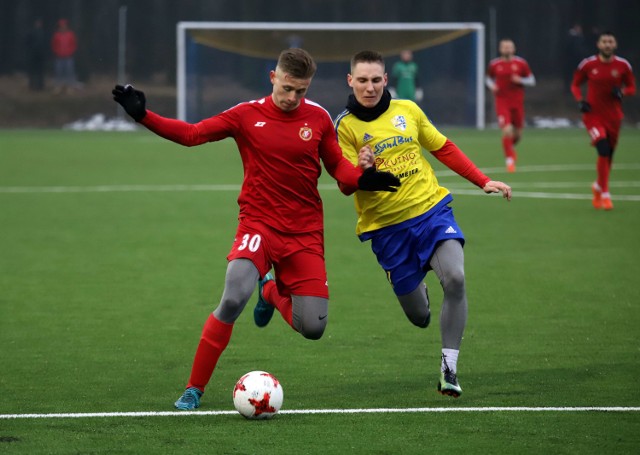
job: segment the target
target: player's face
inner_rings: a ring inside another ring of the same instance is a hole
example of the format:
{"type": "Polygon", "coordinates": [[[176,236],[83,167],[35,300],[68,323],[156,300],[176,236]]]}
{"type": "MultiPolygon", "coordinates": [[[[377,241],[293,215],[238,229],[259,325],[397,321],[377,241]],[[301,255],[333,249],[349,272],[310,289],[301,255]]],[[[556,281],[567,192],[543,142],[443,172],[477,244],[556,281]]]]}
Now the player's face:
{"type": "Polygon", "coordinates": [[[299,105],[302,99],[306,94],[311,83],[311,79],[297,79],[284,72],[277,67],[276,70],[270,72],[270,79],[273,86],[272,98],[275,104],[281,109],[286,112],[296,109],[299,105]]]}
{"type": "Polygon", "coordinates": [[[608,58],[612,56],[617,48],[617,43],[615,37],[611,35],[602,35],[599,39],[597,45],[599,52],[603,57],[608,58]]]}
{"type": "Polygon", "coordinates": [[[502,57],[507,59],[513,57],[515,54],[515,44],[511,41],[509,40],[505,40],[500,42],[499,47],[499,52],[502,57]]]}
{"type": "Polygon", "coordinates": [[[387,84],[388,79],[383,66],[379,63],[371,62],[358,62],[355,66],[347,78],[348,84],[353,90],[354,95],[356,99],[362,106],[370,108],[376,106],[379,102],[384,92],[384,89],[387,84]]]}

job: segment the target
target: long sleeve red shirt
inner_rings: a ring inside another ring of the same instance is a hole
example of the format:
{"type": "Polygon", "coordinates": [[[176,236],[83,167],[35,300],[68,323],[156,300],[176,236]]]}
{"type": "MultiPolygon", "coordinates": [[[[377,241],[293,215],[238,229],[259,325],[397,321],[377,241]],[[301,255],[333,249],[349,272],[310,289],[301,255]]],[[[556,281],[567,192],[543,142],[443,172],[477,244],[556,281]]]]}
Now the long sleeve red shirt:
{"type": "Polygon", "coordinates": [[[362,171],[343,157],[328,112],[318,105],[306,99],[293,111],[284,112],[273,103],[272,98],[268,96],[259,100],[242,103],[219,114],[195,124],[162,117],[148,110],[141,123],[156,134],[183,145],[192,146],[233,137],[238,147],[244,167],[244,178],[238,200],[241,217],[260,222],[284,232],[307,232],[323,229],[323,214],[322,203],[317,187],[322,161],[329,174],[339,182],[348,185],[356,185],[362,171]]]}
{"type": "Polygon", "coordinates": [[[587,83],[586,101],[590,103],[592,110],[588,115],[597,116],[606,120],[619,120],[623,118],[622,102],[613,96],[614,87],[620,88],[624,96],[630,96],[636,93],[635,79],[631,66],[627,60],[617,56],[608,61],[603,61],[599,56],[595,55],[582,61],[574,73],[571,89],[574,98],[580,102],[583,98],[581,84],[587,83]]]}

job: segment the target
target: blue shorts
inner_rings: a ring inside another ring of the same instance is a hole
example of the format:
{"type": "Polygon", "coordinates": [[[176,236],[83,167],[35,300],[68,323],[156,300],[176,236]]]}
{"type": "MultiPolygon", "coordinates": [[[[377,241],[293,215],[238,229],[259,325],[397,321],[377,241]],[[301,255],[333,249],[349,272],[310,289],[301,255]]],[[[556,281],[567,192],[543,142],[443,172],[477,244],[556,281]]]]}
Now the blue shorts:
{"type": "Polygon", "coordinates": [[[453,210],[448,205],[452,198],[448,196],[424,214],[396,225],[386,227],[360,237],[363,241],[371,238],[371,247],[380,264],[385,271],[396,295],[406,295],[416,289],[431,268],[429,262],[438,244],[443,241],[456,238],[463,246],[465,241],[463,234],[456,222],[453,215],[453,210]]]}

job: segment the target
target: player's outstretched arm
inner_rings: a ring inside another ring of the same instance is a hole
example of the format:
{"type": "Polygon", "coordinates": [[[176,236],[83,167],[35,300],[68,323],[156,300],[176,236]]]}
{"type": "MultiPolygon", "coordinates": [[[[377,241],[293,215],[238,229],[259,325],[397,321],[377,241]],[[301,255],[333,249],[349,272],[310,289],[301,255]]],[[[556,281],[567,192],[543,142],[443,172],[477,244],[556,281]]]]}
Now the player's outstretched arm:
{"type": "Polygon", "coordinates": [[[512,196],[512,190],[510,186],[502,182],[498,181],[489,181],[484,185],[483,190],[486,193],[502,193],[503,197],[510,201],[512,196]]]}
{"type": "Polygon", "coordinates": [[[124,109],[136,122],[140,122],[146,115],[146,98],[143,92],[136,89],[132,86],[128,84],[124,86],[120,85],[116,85],[112,91],[113,99],[121,105],[124,109]]]}

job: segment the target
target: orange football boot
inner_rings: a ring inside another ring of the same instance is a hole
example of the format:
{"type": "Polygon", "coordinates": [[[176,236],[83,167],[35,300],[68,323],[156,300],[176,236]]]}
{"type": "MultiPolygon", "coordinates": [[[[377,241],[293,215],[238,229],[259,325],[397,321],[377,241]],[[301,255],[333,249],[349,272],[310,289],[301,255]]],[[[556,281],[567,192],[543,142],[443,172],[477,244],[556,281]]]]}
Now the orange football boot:
{"type": "MultiPolygon", "coordinates": [[[[592,187],[593,198],[592,201],[593,207],[597,210],[603,208],[603,200],[601,194],[602,194],[600,189],[595,187],[595,183],[592,187]]],[[[611,202],[609,198],[609,200],[609,205],[611,202]]]]}

